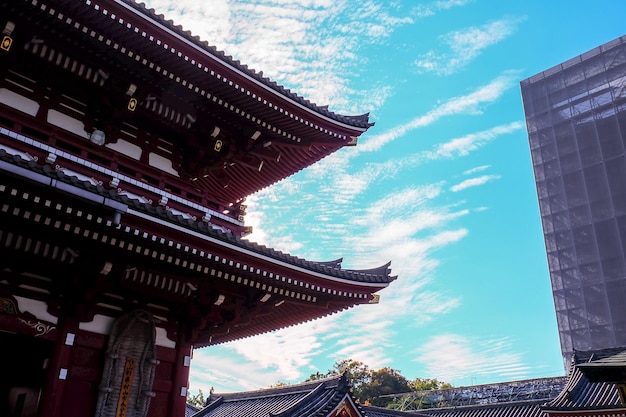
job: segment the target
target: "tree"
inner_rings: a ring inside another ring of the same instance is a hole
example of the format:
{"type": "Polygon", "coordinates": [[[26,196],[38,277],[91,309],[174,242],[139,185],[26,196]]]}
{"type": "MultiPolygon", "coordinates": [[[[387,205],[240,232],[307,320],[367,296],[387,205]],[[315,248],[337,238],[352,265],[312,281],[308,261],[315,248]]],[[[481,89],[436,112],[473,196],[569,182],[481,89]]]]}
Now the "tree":
{"type": "Polygon", "coordinates": [[[305,382],[337,376],[346,373],[346,378],[350,383],[354,391],[358,389],[361,385],[370,381],[370,376],[371,372],[368,366],[362,362],[349,359],[342,360],[339,360],[334,363],[333,368],[329,369],[326,373],[321,373],[318,371],[307,378],[305,382]]]}
{"type": "Polygon", "coordinates": [[[411,390],[416,391],[422,391],[444,389],[453,388],[453,386],[447,382],[439,381],[436,379],[427,379],[417,378],[410,383],[411,390]]]}
{"type": "Polygon", "coordinates": [[[275,388],[287,386],[289,385],[288,383],[281,381],[277,381],[276,383],[269,386],[269,388],[275,388]]]}
{"type": "Polygon", "coordinates": [[[335,370],[333,369],[325,373],[321,373],[318,371],[313,374],[309,374],[311,375],[303,382],[308,382],[321,379],[329,378],[329,377],[337,375],[335,370]]]}
{"type": "Polygon", "coordinates": [[[305,382],[321,379],[344,374],[351,385],[354,398],[363,404],[368,403],[382,407],[398,408],[400,404],[394,403],[394,394],[406,394],[411,391],[416,391],[451,388],[450,384],[433,379],[427,379],[417,378],[412,381],[407,380],[398,370],[389,367],[385,367],[378,370],[372,370],[362,362],[349,359],[343,359],[335,362],[332,368],[325,373],[318,372],[311,374],[305,382]]]}
{"type": "Polygon", "coordinates": [[[378,370],[372,370],[367,365],[362,362],[349,359],[343,359],[335,362],[332,369],[325,373],[316,372],[315,374],[311,374],[307,380],[310,381],[345,374],[347,380],[351,386],[353,395],[355,399],[362,403],[368,402],[377,405],[386,403],[389,400],[377,400],[377,396],[410,391],[409,381],[401,375],[399,371],[391,368],[386,367],[378,370]]]}
{"type": "Polygon", "coordinates": [[[408,394],[397,396],[385,406],[385,407],[404,411],[407,410],[413,410],[427,408],[431,408],[430,401],[431,396],[425,391],[448,389],[454,387],[450,384],[436,379],[421,378],[418,378],[408,383],[412,391],[418,394],[408,394]]]}
{"type": "Polygon", "coordinates": [[[346,374],[346,378],[350,383],[356,399],[363,400],[360,394],[365,386],[371,382],[371,376],[372,372],[367,365],[362,362],[349,359],[346,359],[335,362],[333,372],[334,370],[334,375],[346,374]]]}
{"type": "Polygon", "coordinates": [[[197,394],[192,395],[190,391],[188,391],[187,398],[186,403],[187,401],[187,404],[191,405],[197,408],[203,408],[206,404],[206,400],[203,393],[201,389],[199,389],[197,394]]]}
{"type": "MultiPolygon", "coordinates": [[[[404,393],[410,391],[410,382],[397,370],[389,367],[385,367],[371,372],[369,382],[364,384],[360,387],[359,398],[362,401],[368,401],[374,406],[384,407],[392,401],[392,397],[383,397],[391,394],[404,393]]],[[[355,392],[355,397],[357,396],[355,392]]]]}

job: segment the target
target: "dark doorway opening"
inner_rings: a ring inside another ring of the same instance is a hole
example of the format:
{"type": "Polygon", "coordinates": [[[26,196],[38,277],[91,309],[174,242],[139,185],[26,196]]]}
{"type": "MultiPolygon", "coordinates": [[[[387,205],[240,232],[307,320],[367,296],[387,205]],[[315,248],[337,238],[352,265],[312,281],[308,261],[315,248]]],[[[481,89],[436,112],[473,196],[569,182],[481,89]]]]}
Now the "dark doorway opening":
{"type": "Polygon", "coordinates": [[[0,416],[17,417],[36,417],[45,375],[45,367],[52,351],[52,342],[33,337],[4,332],[0,332],[0,345],[2,353],[0,357],[0,369],[2,370],[0,380],[0,416]]]}

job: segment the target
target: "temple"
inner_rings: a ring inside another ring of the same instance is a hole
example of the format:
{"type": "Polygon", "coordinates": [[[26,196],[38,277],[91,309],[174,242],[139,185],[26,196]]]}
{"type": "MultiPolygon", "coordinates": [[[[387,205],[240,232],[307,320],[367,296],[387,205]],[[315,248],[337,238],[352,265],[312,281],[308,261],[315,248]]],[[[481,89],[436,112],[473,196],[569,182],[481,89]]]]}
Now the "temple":
{"type": "Polygon", "coordinates": [[[17,0],[0,3],[0,334],[2,381],[0,385],[0,415],[53,417],[124,416],[184,417],[192,349],[215,345],[290,326],[378,300],[377,292],[393,282],[388,264],[365,270],[343,269],[341,259],[325,262],[309,261],[241,239],[251,231],[245,224],[246,197],[287,177],[346,146],[352,146],[371,125],[368,115],[344,116],[310,102],[218,51],[146,7],[131,0],[17,0]]]}
{"type": "Polygon", "coordinates": [[[382,396],[392,400],[396,409],[383,408],[359,403],[353,397],[343,376],[307,382],[301,384],[237,393],[211,393],[204,407],[198,408],[188,405],[186,417],[411,417],[626,417],[626,351],[622,348],[613,348],[600,351],[578,352],[571,358],[570,372],[568,376],[460,387],[382,396]]]}

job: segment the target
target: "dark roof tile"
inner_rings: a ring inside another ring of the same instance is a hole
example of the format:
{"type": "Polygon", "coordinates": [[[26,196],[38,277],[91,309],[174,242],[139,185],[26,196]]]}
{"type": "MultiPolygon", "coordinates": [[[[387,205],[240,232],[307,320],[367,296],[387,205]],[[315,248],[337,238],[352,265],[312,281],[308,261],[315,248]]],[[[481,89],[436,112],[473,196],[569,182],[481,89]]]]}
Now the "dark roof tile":
{"type": "Polygon", "coordinates": [[[560,411],[571,410],[590,410],[623,408],[616,385],[608,382],[591,382],[583,373],[577,365],[588,362],[593,358],[600,360],[606,359],[621,352],[623,348],[618,349],[609,349],[586,352],[575,352],[572,357],[568,382],[561,394],[545,406],[546,410],[560,411]]]}
{"type": "Polygon", "coordinates": [[[349,385],[343,375],[341,376],[294,385],[290,385],[247,392],[219,394],[212,394],[207,401],[207,406],[198,412],[194,417],[267,417],[271,416],[280,417],[327,417],[328,411],[339,405],[340,401],[349,396],[349,385]]]}

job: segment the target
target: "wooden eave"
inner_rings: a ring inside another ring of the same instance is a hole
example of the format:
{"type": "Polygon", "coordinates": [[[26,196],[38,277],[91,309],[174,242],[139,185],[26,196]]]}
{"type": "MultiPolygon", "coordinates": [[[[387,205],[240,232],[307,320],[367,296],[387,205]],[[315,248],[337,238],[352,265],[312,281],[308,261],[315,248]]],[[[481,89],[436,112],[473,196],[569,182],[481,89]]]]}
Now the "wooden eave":
{"type": "Polygon", "coordinates": [[[0,202],[0,235],[3,257],[0,267],[14,294],[49,302],[51,314],[60,315],[64,300],[74,300],[74,308],[88,319],[95,314],[114,315],[140,305],[166,321],[183,323],[182,328],[196,347],[226,342],[290,326],[347,309],[355,305],[371,302],[374,292],[385,287],[393,280],[386,266],[381,270],[351,271],[303,260],[234,238],[229,234],[207,229],[186,220],[173,218],[144,203],[117,198],[115,194],[89,182],[54,171],[50,166],[23,160],[0,149],[0,202]]]}

